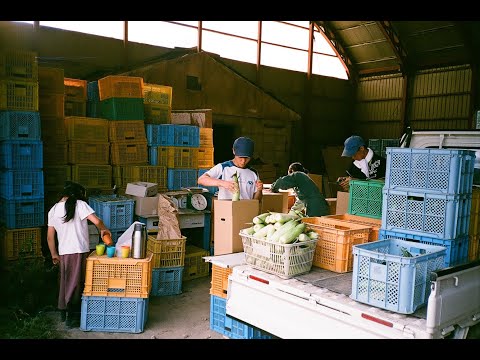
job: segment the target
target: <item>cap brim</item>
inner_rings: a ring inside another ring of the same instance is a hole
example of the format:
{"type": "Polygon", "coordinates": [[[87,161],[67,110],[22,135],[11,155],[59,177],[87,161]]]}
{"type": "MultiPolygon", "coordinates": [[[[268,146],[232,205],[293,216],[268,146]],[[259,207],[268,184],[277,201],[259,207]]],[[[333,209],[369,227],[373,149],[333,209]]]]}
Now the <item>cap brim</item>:
{"type": "Polygon", "coordinates": [[[350,150],[345,148],[343,151],[341,156],[344,157],[352,157],[356,152],[357,151],[350,150]]]}

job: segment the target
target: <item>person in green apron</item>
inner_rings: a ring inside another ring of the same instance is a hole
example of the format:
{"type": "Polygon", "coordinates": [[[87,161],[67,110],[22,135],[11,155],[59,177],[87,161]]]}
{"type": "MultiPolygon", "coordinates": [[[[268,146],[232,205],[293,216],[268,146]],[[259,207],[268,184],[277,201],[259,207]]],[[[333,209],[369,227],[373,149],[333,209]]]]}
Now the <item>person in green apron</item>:
{"type": "Polygon", "coordinates": [[[303,205],[306,216],[311,217],[322,216],[329,215],[329,206],[324,196],[316,184],[308,175],[308,170],[299,162],[293,162],[288,169],[288,175],[278,178],[271,186],[270,190],[275,193],[281,190],[294,189],[296,196],[296,201],[292,208],[292,209],[301,210],[303,205]]]}

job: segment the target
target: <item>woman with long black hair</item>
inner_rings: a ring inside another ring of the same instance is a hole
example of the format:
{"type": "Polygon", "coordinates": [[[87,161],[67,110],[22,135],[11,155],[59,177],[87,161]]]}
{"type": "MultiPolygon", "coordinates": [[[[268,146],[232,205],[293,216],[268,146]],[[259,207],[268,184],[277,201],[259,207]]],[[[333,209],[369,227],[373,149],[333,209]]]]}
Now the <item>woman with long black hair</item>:
{"type": "Polygon", "coordinates": [[[81,297],[84,289],[86,266],[86,260],[90,252],[88,224],[88,219],[99,229],[102,237],[106,234],[111,234],[101,219],[96,216],[93,210],[87,202],[85,188],[81,185],[68,180],[59,196],[59,201],[48,211],[48,220],[47,241],[54,265],[59,264],[60,281],[58,301],[58,307],[61,312],[62,321],[66,321],[66,325],[70,327],[76,327],[80,326],[81,297]],[[55,240],[57,234],[58,246],[57,250],[55,240]]]}

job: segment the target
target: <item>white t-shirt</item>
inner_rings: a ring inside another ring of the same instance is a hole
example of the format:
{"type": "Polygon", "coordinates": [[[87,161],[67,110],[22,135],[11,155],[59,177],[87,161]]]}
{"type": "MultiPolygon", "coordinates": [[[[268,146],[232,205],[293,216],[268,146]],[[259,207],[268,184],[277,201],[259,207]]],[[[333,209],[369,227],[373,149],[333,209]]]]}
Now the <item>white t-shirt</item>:
{"type": "MultiPolygon", "coordinates": [[[[229,181],[233,180],[232,177],[237,171],[240,190],[240,200],[252,200],[256,191],[256,182],[259,178],[256,171],[250,168],[240,168],[234,165],[233,161],[229,160],[222,163],[217,164],[212,168],[206,172],[210,177],[229,181]]],[[[218,200],[231,200],[233,195],[230,191],[222,187],[219,187],[218,194],[218,200]]]]}
{"type": "Polygon", "coordinates": [[[58,251],[59,255],[89,252],[89,234],[87,217],[95,211],[85,201],[77,200],[75,215],[73,219],[65,223],[63,221],[66,213],[65,208],[65,201],[61,201],[55,204],[48,212],[48,226],[53,226],[57,232],[58,244],[58,251]]]}
{"type": "Polygon", "coordinates": [[[365,158],[361,160],[356,160],[353,162],[355,166],[359,168],[365,175],[368,180],[369,176],[369,165],[368,165],[373,156],[373,152],[370,148],[366,148],[368,149],[368,152],[365,158]]]}

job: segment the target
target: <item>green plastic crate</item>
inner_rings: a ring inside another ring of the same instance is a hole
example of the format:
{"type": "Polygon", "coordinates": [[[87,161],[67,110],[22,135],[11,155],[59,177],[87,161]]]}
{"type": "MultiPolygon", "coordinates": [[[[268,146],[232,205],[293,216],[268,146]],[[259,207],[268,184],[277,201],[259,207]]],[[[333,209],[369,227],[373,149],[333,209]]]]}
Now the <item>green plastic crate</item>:
{"type": "Polygon", "coordinates": [[[382,219],[382,211],[383,195],[382,191],[384,186],[384,180],[351,180],[349,188],[349,201],[348,214],[368,217],[378,219],[382,219]]]}

